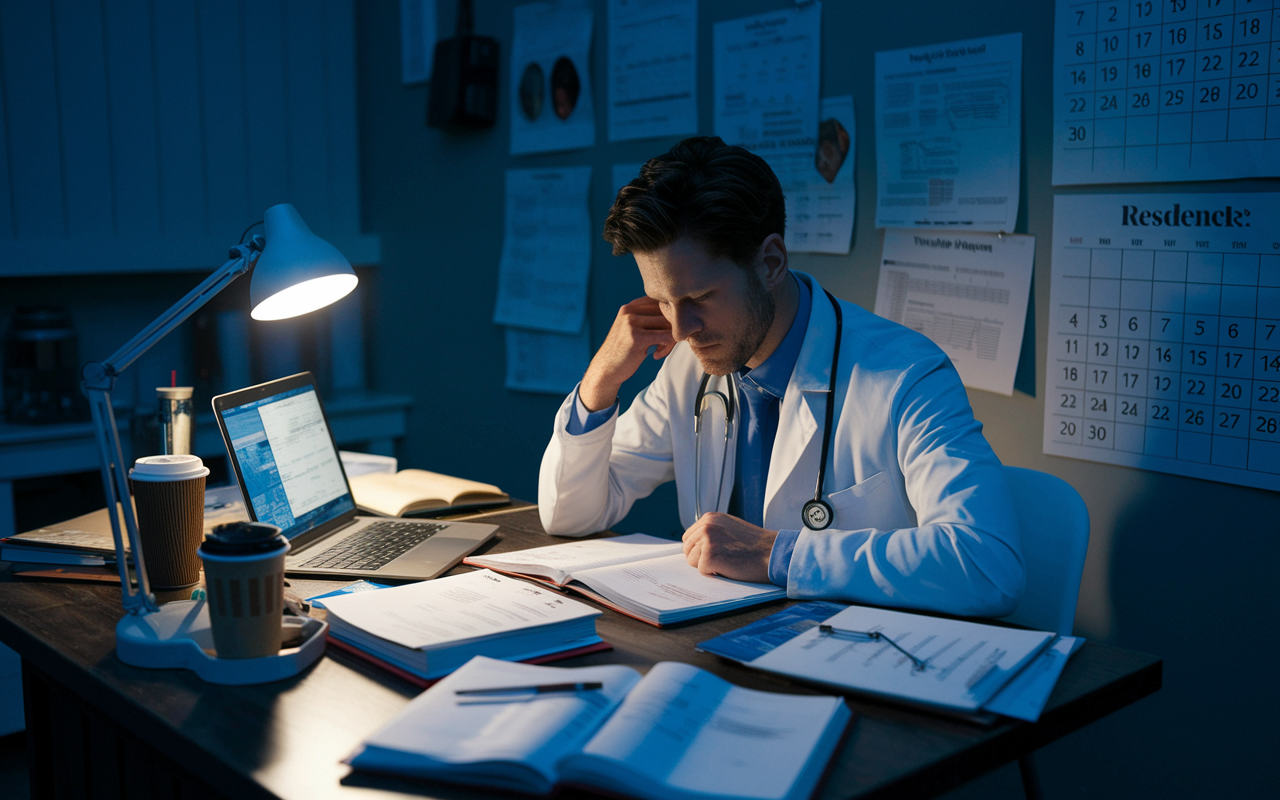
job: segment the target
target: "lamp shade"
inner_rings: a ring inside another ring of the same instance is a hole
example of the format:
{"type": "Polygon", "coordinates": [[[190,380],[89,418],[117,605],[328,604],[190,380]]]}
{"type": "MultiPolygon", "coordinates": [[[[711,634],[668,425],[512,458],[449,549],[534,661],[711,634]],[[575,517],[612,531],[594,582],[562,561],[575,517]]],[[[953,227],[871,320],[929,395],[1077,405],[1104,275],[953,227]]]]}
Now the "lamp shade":
{"type": "Polygon", "coordinates": [[[312,233],[291,203],[269,207],[264,214],[264,223],[266,244],[254,267],[250,289],[253,319],[272,320],[291,318],[326,306],[351,293],[359,281],[349,262],[335,247],[312,233]]]}

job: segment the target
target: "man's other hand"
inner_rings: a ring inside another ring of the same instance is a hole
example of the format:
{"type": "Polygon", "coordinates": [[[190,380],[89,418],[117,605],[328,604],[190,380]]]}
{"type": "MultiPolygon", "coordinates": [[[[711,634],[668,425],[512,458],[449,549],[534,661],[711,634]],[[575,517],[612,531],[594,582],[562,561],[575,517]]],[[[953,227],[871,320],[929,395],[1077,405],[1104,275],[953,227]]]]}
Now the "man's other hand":
{"type": "Polygon", "coordinates": [[[643,362],[650,347],[655,347],[654,358],[659,360],[669,354],[675,345],[670,325],[662,314],[657,301],[647,297],[641,297],[621,307],[606,339],[591,361],[579,388],[579,398],[589,411],[598,411],[613,405],[623,382],[632,376],[643,362]]]}
{"type": "Polygon", "coordinates": [[[778,532],[757,527],[738,518],[722,513],[706,513],[683,534],[684,553],[689,564],[704,574],[715,574],[734,580],[768,584],[770,555],[778,532]]]}

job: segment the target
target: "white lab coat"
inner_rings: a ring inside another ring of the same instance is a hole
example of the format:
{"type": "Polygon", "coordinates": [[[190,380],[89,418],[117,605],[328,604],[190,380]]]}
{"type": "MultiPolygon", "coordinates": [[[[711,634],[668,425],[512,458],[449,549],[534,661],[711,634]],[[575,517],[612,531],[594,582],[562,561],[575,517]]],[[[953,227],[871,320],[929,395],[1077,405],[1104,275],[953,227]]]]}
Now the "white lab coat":
{"type": "MultiPolygon", "coordinates": [[[[789,567],[787,589],[792,598],[821,598],[929,610],[968,616],[1002,616],[1015,610],[1025,585],[1018,528],[1002,468],[973,416],[963,385],[948,357],[926,337],[841,300],[843,333],[836,390],[838,404],[824,491],[835,515],[831,528],[821,531],[801,529],[789,567]]],[[[576,402],[572,393],[561,406],[540,470],[539,507],[544,529],[555,535],[583,535],[611,527],[627,514],[633,503],[673,477],[677,482],[680,519],[687,528],[695,521],[695,399],[703,371],[692,351],[681,342],[667,357],[658,375],[623,414],[586,433],[571,436],[566,428],[576,402]]],[[[801,351],[782,402],[764,498],[764,528],[774,530],[802,528],[801,508],[815,491],[836,326],[834,310],[814,278],[797,272],[813,291],[812,309],[801,351]]],[[[725,460],[723,411],[718,403],[709,406],[702,436],[702,510],[726,511],[733,484],[735,440],[730,442],[725,460]],[[724,463],[718,504],[715,482],[724,463]]],[[[712,379],[723,391],[724,379],[712,379]]]]}

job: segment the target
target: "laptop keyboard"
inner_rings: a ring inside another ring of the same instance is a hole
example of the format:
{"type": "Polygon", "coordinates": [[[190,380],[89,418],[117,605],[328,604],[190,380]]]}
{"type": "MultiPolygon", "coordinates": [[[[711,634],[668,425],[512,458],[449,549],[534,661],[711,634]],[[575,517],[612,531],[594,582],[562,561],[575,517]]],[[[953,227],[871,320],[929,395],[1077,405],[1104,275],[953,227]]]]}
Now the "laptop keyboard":
{"type": "Polygon", "coordinates": [[[350,570],[377,570],[444,528],[443,524],[433,523],[390,520],[374,523],[336,545],[323,551],[301,565],[302,567],[350,570]]]}

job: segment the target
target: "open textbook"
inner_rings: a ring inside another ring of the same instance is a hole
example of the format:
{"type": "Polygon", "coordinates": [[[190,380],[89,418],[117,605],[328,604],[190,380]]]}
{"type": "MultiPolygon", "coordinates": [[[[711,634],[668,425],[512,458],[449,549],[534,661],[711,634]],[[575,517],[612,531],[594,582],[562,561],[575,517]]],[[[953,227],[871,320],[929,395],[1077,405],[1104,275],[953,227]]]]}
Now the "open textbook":
{"type": "Polygon", "coordinates": [[[555,592],[485,570],[383,589],[326,597],[324,601],[332,636],[420,678],[431,679],[447,675],[477,654],[512,660],[523,660],[600,644],[594,623],[601,611],[555,592]]]}
{"type": "Polygon", "coordinates": [[[585,540],[501,554],[467,557],[463,563],[529,578],[577,592],[618,611],[659,626],[690,620],[785,597],[785,589],[773,585],[734,581],[717,576],[704,575],[686,562],[682,543],[643,534],[632,534],[613,538],[585,540]]]}
{"type": "Polygon", "coordinates": [[[445,511],[461,511],[500,505],[509,502],[509,496],[496,486],[419,469],[407,469],[394,473],[374,472],[348,477],[356,504],[361,510],[394,517],[425,515],[445,511]]]}
{"type": "Polygon", "coordinates": [[[812,794],[852,715],[841,697],[774,694],[737,687],[690,664],[659,662],[643,678],[631,667],[613,665],[567,669],[516,664],[477,657],[411,702],[399,715],[365,741],[346,762],[357,769],[440,780],[457,784],[546,795],[559,785],[576,785],[621,795],[666,800],[750,798],[754,800],[803,800],[812,794]],[[511,687],[527,690],[463,695],[459,691],[492,690],[511,687]]]}

